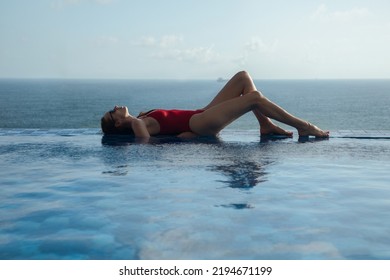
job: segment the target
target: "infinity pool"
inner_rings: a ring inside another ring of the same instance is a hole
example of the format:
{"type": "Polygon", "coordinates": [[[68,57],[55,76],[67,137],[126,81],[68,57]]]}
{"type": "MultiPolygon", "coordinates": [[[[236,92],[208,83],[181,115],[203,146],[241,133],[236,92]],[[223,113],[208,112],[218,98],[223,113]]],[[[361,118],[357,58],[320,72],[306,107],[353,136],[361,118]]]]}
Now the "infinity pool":
{"type": "Polygon", "coordinates": [[[105,138],[95,129],[61,130],[13,130],[1,129],[0,134],[0,259],[7,259],[390,259],[390,139],[377,139],[331,138],[327,140],[261,139],[256,131],[225,130],[218,138],[205,138],[183,141],[173,138],[159,138],[145,144],[124,138],[105,138]]]}

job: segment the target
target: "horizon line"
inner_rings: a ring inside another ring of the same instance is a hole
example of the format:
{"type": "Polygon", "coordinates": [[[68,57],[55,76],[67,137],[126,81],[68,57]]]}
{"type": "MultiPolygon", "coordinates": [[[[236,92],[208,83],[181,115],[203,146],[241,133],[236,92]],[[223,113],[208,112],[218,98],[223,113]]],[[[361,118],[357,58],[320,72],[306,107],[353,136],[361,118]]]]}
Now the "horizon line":
{"type": "MultiPolygon", "coordinates": [[[[165,81],[163,80],[170,81],[186,81],[190,80],[207,81],[213,81],[222,83],[226,82],[230,80],[230,78],[224,78],[220,77],[214,78],[154,78],[130,78],[132,77],[124,78],[108,78],[88,77],[90,78],[81,77],[75,78],[77,77],[0,77],[0,80],[86,80],[97,81],[102,80],[100,81],[108,80],[127,81],[136,80],[143,81],[141,80],[150,81],[154,80],[165,81]]],[[[390,80],[390,76],[389,78],[253,78],[253,80],[289,80],[293,81],[304,80],[316,81],[327,80],[390,80]]]]}

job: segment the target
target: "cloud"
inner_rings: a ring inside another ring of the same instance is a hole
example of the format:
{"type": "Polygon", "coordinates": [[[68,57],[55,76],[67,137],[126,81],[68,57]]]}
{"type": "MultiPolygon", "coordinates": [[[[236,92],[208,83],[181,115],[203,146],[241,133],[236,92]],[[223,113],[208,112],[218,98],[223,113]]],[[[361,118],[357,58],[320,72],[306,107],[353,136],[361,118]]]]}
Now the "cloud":
{"type": "Polygon", "coordinates": [[[252,36],[242,47],[242,51],[240,53],[237,57],[233,58],[233,62],[238,64],[244,67],[249,61],[259,57],[265,58],[264,57],[273,55],[276,51],[279,44],[279,41],[275,39],[273,42],[264,42],[264,40],[256,36],[252,36]]]}
{"type": "Polygon", "coordinates": [[[251,37],[249,41],[245,44],[245,49],[246,51],[255,52],[271,52],[275,50],[277,43],[277,41],[272,42],[274,43],[266,44],[261,38],[257,37],[251,37]]]}
{"type": "Polygon", "coordinates": [[[367,8],[357,7],[352,8],[348,10],[342,11],[330,11],[326,5],[322,4],[311,14],[310,18],[313,20],[326,21],[350,21],[352,20],[364,18],[370,15],[371,15],[371,13],[367,8]]]}
{"type": "Polygon", "coordinates": [[[173,35],[166,35],[168,36],[163,36],[160,41],[160,46],[164,48],[174,47],[181,43],[183,40],[183,38],[179,36],[173,35]]]}
{"type": "Polygon", "coordinates": [[[152,57],[163,59],[167,59],[179,61],[188,61],[195,62],[206,63],[217,60],[219,58],[219,54],[213,50],[213,46],[209,47],[203,47],[183,48],[179,48],[167,49],[161,50],[152,54],[152,57]]]}
{"type": "Polygon", "coordinates": [[[172,60],[179,61],[190,61],[195,62],[206,63],[217,60],[221,56],[214,50],[214,46],[212,45],[208,47],[199,46],[191,47],[185,46],[185,42],[182,36],[174,35],[165,35],[158,38],[151,36],[147,36],[143,37],[139,40],[132,43],[132,45],[145,48],[149,48],[149,54],[152,58],[172,60]]]}
{"type": "Polygon", "coordinates": [[[150,36],[144,36],[146,37],[142,37],[139,41],[134,42],[133,45],[138,46],[144,47],[155,46],[157,41],[156,40],[154,37],[150,36]]]}
{"type": "Polygon", "coordinates": [[[133,42],[133,45],[137,46],[146,47],[167,48],[169,48],[176,47],[182,43],[183,39],[181,36],[173,35],[165,35],[160,38],[156,38],[152,36],[145,36],[140,39],[140,40],[133,42]]]}

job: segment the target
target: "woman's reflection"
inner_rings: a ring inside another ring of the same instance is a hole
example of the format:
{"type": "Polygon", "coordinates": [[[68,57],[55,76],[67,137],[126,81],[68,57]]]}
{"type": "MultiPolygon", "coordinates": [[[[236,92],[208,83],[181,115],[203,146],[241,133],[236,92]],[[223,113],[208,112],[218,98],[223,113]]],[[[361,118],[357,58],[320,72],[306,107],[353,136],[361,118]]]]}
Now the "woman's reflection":
{"type": "MultiPolygon", "coordinates": [[[[268,159],[252,160],[247,157],[239,152],[235,152],[229,161],[224,164],[219,164],[215,165],[210,168],[211,171],[215,171],[223,175],[227,179],[223,180],[217,180],[222,183],[227,187],[235,189],[246,190],[252,189],[262,183],[267,181],[267,175],[266,166],[273,162],[268,159]],[[242,160],[242,157],[247,158],[242,160]]],[[[251,209],[255,207],[249,202],[247,201],[242,201],[236,202],[218,205],[215,206],[220,207],[229,208],[238,210],[251,209]]]]}
{"type": "Polygon", "coordinates": [[[267,181],[266,177],[267,173],[265,170],[265,166],[271,162],[257,162],[249,160],[235,159],[231,162],[223,165],[218,165],[211,167],[211,170],[219,172],[226,176],[227,180],[219,180],[219,182],[225,183],[227,187],[233,188],[244,189],[248,189],[252,188],[261,183],[267,181]]]}

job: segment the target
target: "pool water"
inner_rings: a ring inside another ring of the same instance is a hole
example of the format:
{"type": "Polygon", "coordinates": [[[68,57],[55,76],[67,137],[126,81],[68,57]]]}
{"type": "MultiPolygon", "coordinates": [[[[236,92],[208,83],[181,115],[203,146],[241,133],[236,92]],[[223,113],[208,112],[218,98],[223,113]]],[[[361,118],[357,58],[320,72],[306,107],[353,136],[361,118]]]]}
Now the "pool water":
{"type": "Polygon", "coordinates": [[[225,130],[218,138],[202,138],[194,140],[181,140],[174,138],[157,138],[145,144],[128,138],[104,138],[97,129],[0,129],[0,259],[325,259],[390,259],[390,139],[376,139],[331,138],[327,140],[261,139],[256,131],[225,130]]]}

